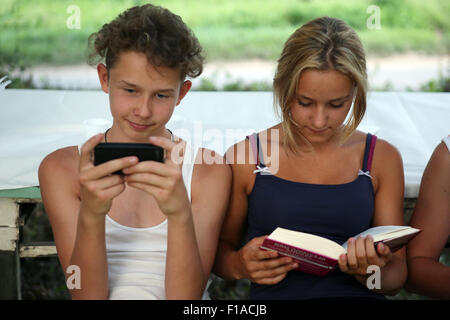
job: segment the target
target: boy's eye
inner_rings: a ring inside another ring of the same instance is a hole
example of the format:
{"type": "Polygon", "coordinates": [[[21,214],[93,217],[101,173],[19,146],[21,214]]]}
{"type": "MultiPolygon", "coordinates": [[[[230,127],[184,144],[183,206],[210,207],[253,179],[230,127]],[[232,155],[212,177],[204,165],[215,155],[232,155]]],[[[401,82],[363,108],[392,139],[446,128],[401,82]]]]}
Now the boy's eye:
{"type": "Polygon", "coordinates": [[[124,88],[125,91],[129,93],[133,93],[136,92],[134,89],[126,88],[124,88]]]}
{"type": "Polygon", "coordinates": [[[169,96],[162,94],[157,94],[157,97],[163,99],[170,97],[169,96]]]}

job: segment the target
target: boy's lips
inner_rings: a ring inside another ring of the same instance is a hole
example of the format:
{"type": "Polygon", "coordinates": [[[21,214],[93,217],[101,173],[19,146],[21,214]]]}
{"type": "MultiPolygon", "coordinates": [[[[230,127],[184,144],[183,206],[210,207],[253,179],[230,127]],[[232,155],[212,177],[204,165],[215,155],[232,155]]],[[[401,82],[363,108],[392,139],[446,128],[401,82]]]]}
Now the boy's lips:
{"type": "Polygon", "coordinates": [[[136,130],[140,131],[145,130],[150,127],[150,125],[146,125],[135,123],[131,121],[127,120],[131,127],[135,129],[136,130]]]}

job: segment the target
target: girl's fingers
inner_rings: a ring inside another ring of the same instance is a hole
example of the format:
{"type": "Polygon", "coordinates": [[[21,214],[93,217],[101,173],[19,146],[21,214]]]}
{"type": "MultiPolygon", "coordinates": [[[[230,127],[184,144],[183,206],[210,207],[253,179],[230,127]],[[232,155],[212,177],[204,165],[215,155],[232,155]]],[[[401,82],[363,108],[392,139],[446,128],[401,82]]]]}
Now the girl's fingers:
{"type": "Polygon", "coordinates": [[[257,283],[259,284],[272,285],[279,283],[281,281],[286,277],[287,273],[284,273],[282,274],[272,278],[269,278],[257,279],[257,283]]]}
{"type": "Polygon", "coordinates": [[[365,246],[366,247],[365,243],[366,239],[365,237],[358,237],[355,244],[356,250],[356,254],[357,262],[359,267],[367,266],[368,264],[366,252],[365,246]]]}
{"type": "Polygon", "coordinates": [[[247,243],[253,247],[258,248],[262,245],[266,237],[267,239],[268,235],[264,235],[262,236],[256,237],[250,240],[250,241],[247,243]]]}
{"type": "Polygon", "coordinates": [[[280,277],[279,276],[285,275],[290,271],[296,268],[298,266],[294,263],[287,263],[275,268],[266,269],[262,269],[255,272],[251,275],[256,279],[280,277]]]}
{"type": "Polygon", "coordinates": [[[354,238],[350,238],[348,242],[347,253],[347,263],[350,269],[356,269],[358,268],[358,264],[356,256],[356,246],[355,242],[356,242],[354,238]]]}
{"type": "Polygon", "coordinates": [[[255,260],[261,260],[277,258],[279,256],[277,251],[271,250],[264,250],[259,248],[259,246],[257,247],[255,247],[253,252],[252,259],[255,260]]]}
{"type": "Polygon", "coordinates": [[[348,267],[347,255],[345,254],[341,254],[339,257],[338,261],[340,269],[343,272],[348,272],[349,268],[348,267]]]}
{"type": "Polygon", "coordinates": [[[381,242],[377,244],[377,251],[382,258],[386,261],[389,261],[392,257],[392,253],[389,247],[385,245],[381,242]]]}
{"type": "Polygon", "coordinates": [[[368,265],[377,265],[379,261],[378,256],[376,252],[375,246],[373,240],[374,239],[370,236],[369,235],[366,239],[365,243],[365,247],[367,258],[368,265]]]}
{"type": "Polygon", "coordinates": [[[288,257],[279,257],[281,258],[277,258],[266,260],[260,261],[258,262],[259,266],[260,269],[265,270],[276,269],[280,267],[288,265],[292,263],[293,263],[293,259],[288,257]]]}

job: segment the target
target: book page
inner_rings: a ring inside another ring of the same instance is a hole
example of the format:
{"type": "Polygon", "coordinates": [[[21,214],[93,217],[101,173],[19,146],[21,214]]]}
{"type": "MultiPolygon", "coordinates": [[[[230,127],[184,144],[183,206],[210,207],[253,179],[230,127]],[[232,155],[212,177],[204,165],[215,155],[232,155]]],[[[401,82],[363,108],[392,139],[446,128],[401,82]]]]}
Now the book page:
{"type": "MultiPolygon", "coordinates": [[[[392,238],[397,238],[409,234],[418,232],[420,230],[406,226],[401,226],[390,225],[386,226],[380,226],[371,228],[364,231],[352,237],[356,238],[360,236],[364,236],[371,235],[375,242],[376,242],[392,238]]],[[[347,251],[347,241],[341,246],[347,251]]]]}
{"type": "Polygon", "coordinates": [[[286,229],[278,227],[268,238],[303,249],[315,253],[321,254],[334,259],[338,259],[339,255],[346,252],[343,248],[337,243],[331,240],[318,236],[310,234],[286,229]]]}

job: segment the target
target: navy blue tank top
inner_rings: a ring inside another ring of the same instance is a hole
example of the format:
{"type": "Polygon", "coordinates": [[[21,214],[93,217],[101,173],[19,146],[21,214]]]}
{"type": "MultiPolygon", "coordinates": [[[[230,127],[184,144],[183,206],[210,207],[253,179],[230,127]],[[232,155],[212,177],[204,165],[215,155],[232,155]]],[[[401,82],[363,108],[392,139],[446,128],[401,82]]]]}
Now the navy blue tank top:
{"type": "MultiPolygon", "coordinates": [[[[258,163],[254,186],[248,198],[248,239],[270,234],[276,227],[281,227],[317,235],[342,244],[351,237],[371,227],[374,208],[374,195],[370,172],[372,158],[376,137],[367,133],[363,164],[363,168],[359,170],[358,177],[350,183],[332,185],[312,184],[296,182],[280,178],[267,172],[264,163],[258,135],[249,136],[258,163]]],[[[291,299],[342,298],[365,298],[386,299],[383,295],[373,292],[357,281],[353,276],[343,273],[339,269],[324,277],[293,271],[289,272],[282,281],[274,285],[267,285],[251,284],[250,299],[291,299]]]]}

